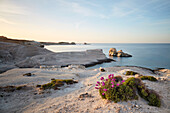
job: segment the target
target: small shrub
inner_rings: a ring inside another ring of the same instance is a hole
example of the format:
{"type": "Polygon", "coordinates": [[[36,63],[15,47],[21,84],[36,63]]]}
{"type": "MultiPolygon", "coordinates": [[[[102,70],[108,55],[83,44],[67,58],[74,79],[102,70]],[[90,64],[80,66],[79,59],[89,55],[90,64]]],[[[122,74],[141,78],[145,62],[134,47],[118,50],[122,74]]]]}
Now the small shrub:
{"type": "Polygon", "coordinates": [[[155,106],[160,107],[161,105],[160,97],[159,96],[156,92],[152,91],[151,91],[148,97],[147,96],[147,100],[150,102],[148,104],[152,106],[155,106]]]}
{"type": "Polygon", "coordinates": [[[36,87],[41,87],[41,85],[37,84],[36,87]]]}
{"type": "Polygon", "coordinates": [[[116,82],[120,82],[124,79],[120,76],[115,76],[114,78],[116,82]]]}
{"type": "Polygon", "coordinates": [[[63,79],[65,80],[59,79],[52,79],[50,83],[45,84],[41,85],[41,89],[45,90],[46,89],[54,89],[55,90],[60,89],[57,87],[60,87],[64,85],[66,82],[66,84],[70,84],[77,83],[77,81],[73,81],[72,79],[63,79]]]}
{"type": "Polygon", "coordinates": [[[132,77],[129,78],[125,81],[123,80],[121,76],[117,76],[117,78],[112,74],[111,73],[108,77],[108,79],[104,79],[104,77],[101,77],[101,82],[98,81],[95,88],[98,89],[99,89],[99,93],[102,98],[105,99],[111,100],[115,102],[124,101],[135,99],[138,99],[138,96],[136,94],[136,90],[137,90],[139,95],[144,99],[147,101],[148,101],[148,105],[150,105],[160,107],[161,103],[160,98],[158,94],[152,90],[147,89],[144,84],[141,80],[140,78],[136,78],[132,77]]]}
{"type": "Polygon", "coordinates": [[[115,78],[113,74],[110,74],[108,77],[108,79],[103,79],[105,78],[101,77],[101,82],[98,81],[96,85],[97,87],[94,88],[99,89],[99,93],[102,98],[105,99],[111,100],[115,102],[124,101],[135,99],[139,99],[138,98],[134,90],[130,87],[123,84],[124,82],[123,78],[120,76],[116,76],[115,78]]]}
{"type": "Polygon", "coordinates": [[[126,76],[131,75],[139,74],[136,72],[130,71],[126,71],[126,75],[125,73],[126,76]]]}
{"type": "Polygon", "coordinates": [[[22,86],[18,86],[17,88],[16,86],[16,90],[19,90],[23,88],[22,86]]]}
{"type": "Polygon", "coordinates": [[[158,80],[154,77],[152,76],[141,76],[140,78],[143,80],[156,81],[158,80]]]}

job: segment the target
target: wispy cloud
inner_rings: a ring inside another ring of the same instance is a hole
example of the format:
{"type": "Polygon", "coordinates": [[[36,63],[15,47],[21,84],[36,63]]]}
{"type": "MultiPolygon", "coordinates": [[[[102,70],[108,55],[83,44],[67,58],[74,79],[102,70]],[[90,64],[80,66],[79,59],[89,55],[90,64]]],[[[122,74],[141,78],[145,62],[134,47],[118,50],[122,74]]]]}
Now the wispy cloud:
{"type": "Polygon", "coordinates": [[[72,12],[80,14],[84,16],[92,16],[93,15],[93,11],[90,9],[81,5],[81,3],[77,2],[73,1],[75,2],[71,1],[61,0],[56,0],[61,6],[66,8],[67,10],[71,10],[72,12]]]}
{"type": "MultiPolygon", "coordinates": [[[[112,10],[113,16],[121,17],[128,16],[132,14],[146,12],[144,13],[149,12],[146,7],[150,7],[150,9],[158,10],[170,5],[170,2],[168,1],[162,0],[164,1],[158,0],[152,0],[145,2],[147,1],[143,1],[141,2],[137,0],[124,0],[122,1],[117,3],[113,5],[113,9],[112,10]]],[[[153,11],[152,13],[154,13],[153,11]]]]}
{"type": "Polygon", "coordinates": [[[150,23],[143,23],[145,24],[153,26],[158,25],[170,25],[170,19],[163,19],[165,20],[161,20],[150,23]]]}
{"type": "Polygon", "coordinates": [[[14,18],[24,16],[29,14],[30,13],[26,10],[27,9],[21,6],[19,6],[12,2],[8,1],[4,1],[0,3],[0,21],[1,23],[10,24],[12,25],[17,24],[16,19],[14,18]]]}
{"type": "Polygon", "coordinates": [[[15,15],[28,15],[29,13],[30,12],[26,11],[27,10],[23,7],[17,5],[13,3],[7,2],[2,2],[0,5],[0,10],[1,8],[0,12],[2,16],[2,14],[7,15],[12,15],[10,14],[15,15]]]}
{"type": "Polygon", "coordinates": [[[71,3],[71,7],[72,7],[74,12],[81,14],[85,16],[92,16],[93,15],[93,11],[88,8],[82,6],[78,3],[71,3]]]}
{"type": "Polygon", "coordinates": [[[82,20],[80,21],[75,23],[75,26],[76,30],[80,29],[80,26],[83,25],[86,21],[87,20],[82,20]]]}
{"type": "Polygon", "coordinates": [[[58,0],[55,0],[61,5],[63,6],[61,7],[64,7],[69,10],[70,10],[75,13],[79,14],[83,16],[94,17],[96,17],[104,19],[108,19],[109,17],[109,16],[98,12],[96,9],[97,8],[101,8],[102,6],[98,4],[91,2],[90,2],[86,0],[80,0],[82,1],[78,0],[74,1],[58,0]],[[92,9],[93,8],[95,9],[92,9]]]}
{"type": "Polygon", "coordinates": [[[8,24],[13,24],[11,25],[15,24],[16,24],[16,23],[3,18],[0,18],[0,22],[8,24]]]}

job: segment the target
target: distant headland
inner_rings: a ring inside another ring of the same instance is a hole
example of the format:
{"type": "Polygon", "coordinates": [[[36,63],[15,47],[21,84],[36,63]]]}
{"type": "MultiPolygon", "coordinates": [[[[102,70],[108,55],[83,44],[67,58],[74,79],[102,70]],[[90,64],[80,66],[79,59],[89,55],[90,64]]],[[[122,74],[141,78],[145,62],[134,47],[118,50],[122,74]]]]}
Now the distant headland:
{"type": "Polygon", "coordinates": [[[33,45],[37,46],[44,47],[44,45],[76,45],[76,43],[74,42],[69,43],[71,42],[40,42],[32,40],[24,40],[14,39],[8,38],[4,36],[0,36],[0,41],[3,42],[15,43],[25,45],[33,45]]]}

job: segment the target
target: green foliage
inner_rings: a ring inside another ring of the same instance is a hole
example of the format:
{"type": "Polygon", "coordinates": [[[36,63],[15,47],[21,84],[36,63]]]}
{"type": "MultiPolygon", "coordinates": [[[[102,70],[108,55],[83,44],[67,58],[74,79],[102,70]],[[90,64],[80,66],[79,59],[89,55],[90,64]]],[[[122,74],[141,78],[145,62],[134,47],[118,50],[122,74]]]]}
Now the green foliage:
{"type": "Polygon", "coordinates": [[[59,88],[57,87],[60,87],[64,85],[66,82],[66,84],[70,84],[77,83],[77,81],[73,81],[72,79],[63,79],[65,80],[59,79],[52,79],[50,83],[45,84],[41,85],[41,89],[45,90],[46,89],[55,89],[55,90],[59,88]]]}
{"type": "Polygon", "coordinates": [[[114,78],[116,82],[120,82],[124,79],[120,76],[115,76],[114,78]]]}
{"type": "Polygon", "coordinates": [[[140,78],[143,80],[156,81],[158,80],[154,77],[152,76],[141,76],[140,78]]]}
{"type": "Polygon", "coordinates": [[[16,87],[16,90],[19,90],[23,88],[23,86],[20,86],[16,87]]]}
{"type": "Polygon", "coordinates": [[[99,88],[99,93],[103,99],[106,99],[114,101],[116,103],[120,101],[125,101],[134,99],[138,99],[138,98],[134,90],[130,87],[126,85],[122,84],[121,83],[123,79],[121,76],[118,76],[114,77],[115,81],[114,83],[114,87],[111,87],[113,84],[110,83],[114,81],[110,81],[112,80],[110,79],[107,81],[105,81],[105,85],[103,86],[101,86],[100,90],[99,88]],[[118,86],[116,86],[116,84],[121,84],[118,86]],[[104,91],[104,89],[107,89],[107,91],[104,91]],[[105,93],[105,95],[101,95],[104,93],[105,93]]]}
{"type": "Polygon", "coordinates": [[[130,71],[126,71],[126,75],[125,73],[126,76],[131,75],[139,74],[136,72],[130,71]]]}
{"type": "Polygon", "coordinates": [[[149,102],[148,104],[152,106],[155,106],[160,107],[161,106],[161,102],[159,97],[155,92],[151,92],[147,98],[149,102]]]}
{"type": "Polygon", "coordinates": [[[135,83],[135,78],[133,77],[131,77],[127,79],[123,84],[132,88],[134,88],[136,84],[135,83]]]}
{"type": "MultiPolygon", "coordinates": [[[[106,81],[103,80],[105,85],[101,85],[101,88],[99,88],[99,93],[103,99],[106,99],[111,100],[115,102],[124,101],[135,99],[138,99],[138,96],[136,94],[136,90],[137,90],[139,95],[144,99],[147,101],[148,101],[148,105],[160,107],[161,106],[161,102],[160,98],[158,94],[152,90],[146,88],[144,84],[141,80],[140,78],[129,77],[125,82],[121,83],[121,80],[119,79],[117,82],[115,77],[114,87],[110,87],[112,86],[111,81],[112,83],[111,79],[109,79],[106,81]],[[117,83],[121,84],[118,86],[116,86],[117,83]],[[107,91],[104,91],[104,89],[107,89],[107,91]],[[103,94],[104,92],[104,96],[103,94]]],[[[117,77],[117,78],[121,78],[121,76],[117,77]]]]}

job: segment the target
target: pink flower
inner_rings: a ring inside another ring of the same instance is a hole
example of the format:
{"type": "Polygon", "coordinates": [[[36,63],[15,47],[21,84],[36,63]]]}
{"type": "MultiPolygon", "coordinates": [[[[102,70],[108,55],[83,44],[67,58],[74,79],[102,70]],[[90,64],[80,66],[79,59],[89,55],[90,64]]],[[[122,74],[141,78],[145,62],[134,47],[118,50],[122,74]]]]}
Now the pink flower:
{"type": "Polygon", "coordinates": [[[98,81],[97,82],[100,86],[100,82],[98,81]]]}
{"type": "Polygon", "coordinates": [[[114,77],[114,74],[111,74],[112,78],[114,77]]]}
{"type": "Polygon", "coordinates": [[[112,85],[112,89],[114,86],[115,85],[112,85]]]}
{"type": "Polygon", "coordinates": [[[117,86],[121,85],[119,84],[118,82],[117,86]]]}
{"type": "Polygon", "coordinates": [[[98,88],[101,89],[101,87],[98,88]]]}
{"type": "Polygon", "coordinates": [[[107,91],[107,89],[104,89],[104,91],[107,91]]]}
{"type": "Polygon", "coordinates": [[[126,81],[124,80],[122,80],[122,83],[126,81]]]}
{"type": "Polygon", "coordinates": [[[105,80],[108,81],[108,79],[105,80]]]}
{"type": "Polygon", "coordinates": [[[112,74],[111,74],[107,77],[110,79],[112,79],[112,76],[111,78],[112,74]]]}
{"type": "Polygon", "coordinates": [[[106,83],[102,82],[102,86],[106,85],[104,84],[106,83]]]}
{"type": "Polygon", "coordinates": [[[100,80],[103,80],[105,78],[103,77],[102,76],[100,80]]]}
{"type": "Polygon", "coordinates": [[[111,82],[111,84],[114,84],[114,82],[111,82]]]}
{"type": "Polygon", "coordinates": [[[95,87],[95,89],[100,89],[96,87],[95,87]]]}
{"type": "Polygon", "coordinates": [[[117,79],[112,79],[112,81],[115,81],[117,79]]]}
{"type": "Polygon", "coordinates": [[[102,93],[102,95],[105,95],[105,93],[102,93]]]}
{"type": "Polygon", "coordinates": [[[112,74],[108,75],[108,78],[112,76],[110,75],[112,74]]]}
{"type": "Polygon", "coordinates": [[[95,85],[98,86],[98,84],[95,85]]]}

